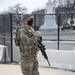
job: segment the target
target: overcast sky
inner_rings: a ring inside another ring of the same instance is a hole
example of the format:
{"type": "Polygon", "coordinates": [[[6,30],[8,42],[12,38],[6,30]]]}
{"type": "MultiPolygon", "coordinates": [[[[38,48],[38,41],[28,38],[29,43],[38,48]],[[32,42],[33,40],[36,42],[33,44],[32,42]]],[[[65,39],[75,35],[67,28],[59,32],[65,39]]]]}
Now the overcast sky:
{"type": "Polygon", "coordinates": [[[30,13],[34,10],[38,8],[45,8],[45,6],[48,0],[0,0],[0,12],[1,12],[5,10],[6,11],[7,10],[9,6],[13,6],[13,5],[18,3],[23,4],[21,5],[27,7],[28,12],[30,13]]]}

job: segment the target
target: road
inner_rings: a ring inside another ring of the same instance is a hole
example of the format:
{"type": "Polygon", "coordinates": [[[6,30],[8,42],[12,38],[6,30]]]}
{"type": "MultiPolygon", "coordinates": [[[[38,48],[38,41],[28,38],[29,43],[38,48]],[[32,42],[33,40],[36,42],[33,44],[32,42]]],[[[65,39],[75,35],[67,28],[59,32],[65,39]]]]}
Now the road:
{"type": "MultiPolygon", "coordinates": [[[[15,64],[17,65],[13,64],[0,64],[0,75],[22,75],[20,67],[20,65],[15,64]]],[[[75,72],[62,70],[60,69],[51,68],[43,67],[39,67],[39,71],[40,75],[75,75],[75,72]]]]}
{"type": "MultiPolygon", "coordinates": [[[[60,34],[59,37],[60,40],[75,40],[75,34],[60,34]]],[[[58,39],[58,35],[56,34],[42,34],[43,38],[43,39],[50,40],[57,40],[58,39]]]]}
{"type": "MultiPolygon", "coordinates": [[[[59,50],[62,50],[73,51],[75,47],[75,42],[71,41],[60,41],[59,44],[59,50]]],[[[53,50],[57,50],[58,48],[58,42],[56,41],[43,41],[44,46],[45,44],[46,49],[53,50]]]]}
{"type": "MultiPolygon", "coordinates": [[[[59,37],[60,41],[59,42],[59,50],[66,50],[70,51],[71,50],[72,51],[74,49],[75,45],[75,34],[61,34],[59,37]],[[62,40],[63,40],[63,41],[62,42],[62,40]]],[[[57,38],[58,40],[58,35],[54,34],[46,34],[42,35],[43,37],[43,41],[47,49],[52,49],[57,50],[58,48],[58,42],[57,38]]]]}

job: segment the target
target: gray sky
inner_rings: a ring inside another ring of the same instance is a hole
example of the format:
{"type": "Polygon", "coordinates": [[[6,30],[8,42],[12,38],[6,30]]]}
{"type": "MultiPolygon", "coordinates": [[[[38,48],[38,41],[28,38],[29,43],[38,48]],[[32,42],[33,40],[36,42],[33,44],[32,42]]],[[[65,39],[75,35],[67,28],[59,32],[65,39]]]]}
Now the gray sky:
{"type": "Polygon", "coordinates": [[[4,11],[5,10],[6,11],[7,10],[9,6],[13,6],[13,5],[18,3],[23,4],[21,5],[27,7],[28,12],[30,13],[34,10],[38,8],[44,8],[48,0],[0,0],[0,12],[4,11]]]}

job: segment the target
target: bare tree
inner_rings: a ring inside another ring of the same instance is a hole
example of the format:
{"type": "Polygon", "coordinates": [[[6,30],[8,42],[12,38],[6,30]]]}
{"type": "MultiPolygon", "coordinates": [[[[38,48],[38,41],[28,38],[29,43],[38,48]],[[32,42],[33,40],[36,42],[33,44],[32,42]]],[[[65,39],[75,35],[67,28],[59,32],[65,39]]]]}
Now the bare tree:
{"type": "Polygon", "coordinates": [[[21,20],[22,14],[25,14],[27,10],[27,9],[24,5],[22,8],[22,5],[18,3],[18,4],[13,5],[15,6],[10,6],[8,10],[10,14],[11,12],[13,15],[13,21],[15,21],[17,26],[19,25],[20,27],[21,23],[21,20]]]}
{"type": "Polygon", "coordinates": [[[24,5],[22,8],[21,4],[17,3],[19,4],[15,4],[14,6],[9,7],[9,11],[12,13],[20,14],[24,14],[27,10],[27,9],[24,5]]]}

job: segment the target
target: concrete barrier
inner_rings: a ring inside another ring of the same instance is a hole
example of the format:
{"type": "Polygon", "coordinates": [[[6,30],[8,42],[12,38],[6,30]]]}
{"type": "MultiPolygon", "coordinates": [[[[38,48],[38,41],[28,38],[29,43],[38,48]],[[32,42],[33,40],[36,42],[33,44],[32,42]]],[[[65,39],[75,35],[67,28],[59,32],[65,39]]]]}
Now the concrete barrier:
{"type": "MultiPolygon", "coordinates": [[[[74,72],[75,68],[75,59],[74,61],[75,57],[75,51],[71,51],[57,50],[53,50],[47,49],[46,51],[49,61],[51,65],[50,67],[54,67],[68,70],[73,70],[74,72]]],[[[44,58],[41,52],[39,50],[38,54],[38,58],[39,66],[44,66],[49,67],[48,63],[47,62],[44,58]]],[[[18,49],[14,51],[13,57],[13,61],[19,62],[20,60],[20,52],[18,48],[15,49],[18,49]]]]}
{"type": "Polygon", "coordinates": [[[13,61],[19,62],[20,60],[20,50],[18,46],[16,46],[14,40],[13,41],[13,61]]]}
{"type": "MultiPolygon", "coordinates": [[[[46,52],[48,56],[49,60],[51,64],[52,65],[50,67],[54,67],[58,68],[71,70],[75,70],[75,59],[74,61],[75,57],[75,50],[67,51],[69,50],[65,51],[67,50],[55,50],[47,49],[46,52]]],[[[15,45],[13,41],[13,61],[15,61],[19,62],[20,60],[20,51],[18,47],[16,46],[15,45]]],[[[40,51],[38,53],[38,58],[39,66],[45,66],[49,67],[49,66],[47,62],[42,55],[40,51]]],[[[54,46],[55,46],[55,45],[54,44],[54,46]]]]}
{"type": "MultiPolygon", "coordinates": [[[[52,50],[48,49],[50,50],[47,49],[46,51],[49,61],[51,65],[50,67],[54,67],[58,68],[71,70],[75,70],[75,59],[74,61],[75,57],[75,51],[68,51],[56,50],[52,50]]],[[[39,50],[38,55],[39,66],[45,66],[49,67],[48,63],[47,62],[42,55],[40,51],[39,50]]]]}
{"type": "Polygon", "coordinates": [[[7,46],[1,45],[0,46],[0,62],[10,62],[10,60],[8,54],[8,50],[7,46]]]}

